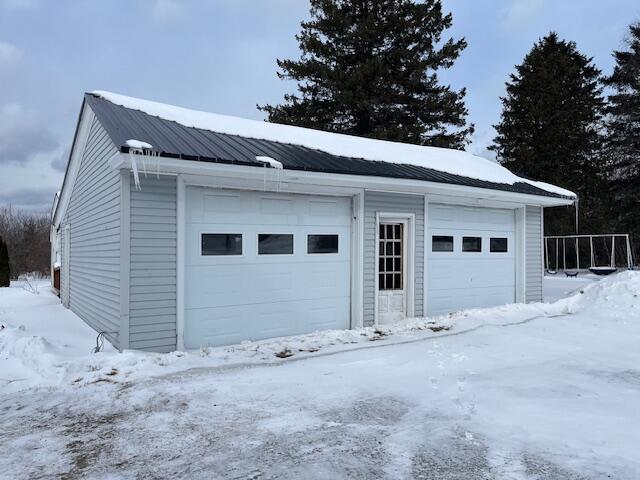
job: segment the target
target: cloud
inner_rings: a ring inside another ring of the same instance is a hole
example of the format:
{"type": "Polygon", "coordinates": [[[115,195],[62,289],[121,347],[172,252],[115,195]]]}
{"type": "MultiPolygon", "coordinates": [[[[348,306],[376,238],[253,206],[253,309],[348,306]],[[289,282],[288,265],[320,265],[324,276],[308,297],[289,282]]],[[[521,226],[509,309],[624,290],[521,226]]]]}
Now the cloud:
{"type": "Polygon", "coordinates": [[[70,152],[70,148],[67,147],[61,154],[57,156],[52,160],[50,164],[53,169],[63,173],[66,169],[69,158],[70,152]]]}
{"type": "Polygon", "coordinates": [[[542,9],[543,4],[543,0],[511,0],[502,13],[503,24],[508,27],[517,27],[527,23],[533,19],[542,9]]]}
{"type": "Polygon", "coordinates": [[[51,206],[55,192],[53,189],[41,188],[24,188],[8,193],[0,193],[0,206],[6,206],[10,205],[18,209],[22,209],[34,211],[48,211],[51,206]]]}
{"type": "Polygon", "coordinates": [[[59,144],[47,126],[38,116],[35,112],[26,109],[19,104],[12,103],[0,106],[0,164],[7,163],[24,163],[35,154],[52,151],[57,148],[59,144]]]}
{"type": "Polygon", "coordinates": [[[22,54],[21,50],[12,44],[0,41],[0,68],[5,65],[9,65],[14,63],[18,61],[22,54]]]}

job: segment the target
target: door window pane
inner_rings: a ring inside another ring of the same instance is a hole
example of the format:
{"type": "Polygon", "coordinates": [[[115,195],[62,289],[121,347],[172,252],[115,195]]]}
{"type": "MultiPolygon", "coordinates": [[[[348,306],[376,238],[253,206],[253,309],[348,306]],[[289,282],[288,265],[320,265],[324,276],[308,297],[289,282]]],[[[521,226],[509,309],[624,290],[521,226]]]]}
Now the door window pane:
{"type": "Polygon", "coordinates": [[[508,251],[508,239],[506,238],[490,238],[490,252],[499,252],[503,253],[508,251]]]}
{"type": "Polygon", "coordinates": [[[309,254],[333,254],[338,253],[338,246],[339,242],[338,235],[333,235],[315,234],[307,236],[307,246],[309,254]]]}
{"type": "Polygon", "coordinates": [[[206,256],[235,255],[242,255],[242,234],[236,233],[238,234],[201,234],[201,255],[206,256]]]}
{"type": "Polygon", "coordinates": [[[462,252],[482,252],[482,237],[463,237],[462,248],[462,252]]]}
{"type": "Polygon", "coordinates": [[[258,251],[259,255],[284,254],[293,254],[293,234],[258,234],[258,251]]]}
{"type": "Polygon", "coordinates": [[[432,236],[432,252],[453,252],[454,243],[453,236],[432,236]]]}
{"type": "Polygon", "coordinates": [[[380,234],[379,265],[379,281],[378,286],[379,290],[399,290],[403,289],[403,224],[381,224],[379,230],[380,234]]]}

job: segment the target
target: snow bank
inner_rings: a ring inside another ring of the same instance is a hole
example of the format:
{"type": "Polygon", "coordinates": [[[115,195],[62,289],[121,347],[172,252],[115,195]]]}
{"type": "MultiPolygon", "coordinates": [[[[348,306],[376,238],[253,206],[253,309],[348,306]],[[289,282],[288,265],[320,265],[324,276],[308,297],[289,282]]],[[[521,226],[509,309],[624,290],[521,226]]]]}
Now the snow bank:
{"type": "Polygon", "coordinates": [[[110,345],[106,345],[105,352],[98,355],[91,354],[97,334],[69,310],[61,306],[58,298],[49,291],[49,280],[42,280],[35,283],[37,294],[32,293],[25,288],[24,282],[12,282],[11,288],[0,288],[0,392],[15,391],[38,386],[54,386],[66,382],[79,372],[84,372],[101,357],[112,357],[116,352],[110,345]]]}
{"type": "Polygon", "coordinates": [[[572,197],[577,196],[573,192],[541,182],[536,182],[518,177],[499,164],[464,151],[379,140],[321,131],[312,129],[252,120],[188,109],[130,97],[105,91],[93,91],[91,93],[115,104],[175,122],[185,126],[227,134],[298,145],[327,152],[334,155],[393,163],[415,165],[453,174],[491,182],[513,185],[518,182],[528,183],[549,192],[572,197]]]}
{"type": "Polygon", "coordinates": [[[606,312],[609,318],[619,318],[640,321],[640,271],[624,271],[619,273],[607,276],[603,280],[594,282],[582,288],[572,296],[560,300],[553,305],[561,306],[565,313],[575,313],[587,311],[596,314],[606,312]]]}
{"type": "Polygon", "coordinates": [[[106,352],[91,354],[96,334],[72,313],[59,305],[58,299],[47,291],[34,296],[19,288],[0,289],[0,389],[5,392],[40,386],[77,386],[100,382],[114,382],[131,381],[199,368],[241,368],[253,365],[277,363],[310,356],[329,355],[342,351],[421,341],[427,338],[461,334],[480,328],[504,327],[532,321],[538,318],[586,313],[586,316],[576,317],[576,321],[640,321],[640,272],[629,271],[610,276],[579,289],[574,295],[552,303],[515,304],[483,309],[471,309],[440,317],[408,319],[397,324],[350,330],[333,330],[214,348],[203,347],[198,351],[159,354],[130,351],[119,353],[109,346],[106,352]]]}

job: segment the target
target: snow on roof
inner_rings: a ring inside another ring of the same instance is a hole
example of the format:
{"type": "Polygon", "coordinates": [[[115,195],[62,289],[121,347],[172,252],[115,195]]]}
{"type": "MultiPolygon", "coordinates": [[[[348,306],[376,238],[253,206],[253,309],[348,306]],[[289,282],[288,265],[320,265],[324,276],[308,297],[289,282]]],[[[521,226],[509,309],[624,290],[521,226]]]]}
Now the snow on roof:
{"type": "Polygon", "coordinates": [[[549,192],[569,197],[577,197],[574,192],[542,182],[538,182],[518,177],[499,164],[464,151],[372,139],[293,126],[246,119],[194,110],[126,96],[104,91],[93,91],[92,94],[118,105],[190,127],[244,137],[298,145],[340,156],[392,163],[414,165],[448,173],[490,182],[513,185],[518,182],[527,183],[549,192]]]}
{"type": "Polygon", "coordinates": [[[256,161],[257,161],[270,166],[273,168],[279,169],[283,169],[283,167],[282,163],[270,157],[266,156],[257,156],[255,157],[256,161]]]}
{"type": "Polygon", "coordinates": [[[152,145],[146,142],[141,141],[133,139],[128,139],[125,143],[128,147],[142,150],[143,149],[152,149],[153,147],[152,145]]]}

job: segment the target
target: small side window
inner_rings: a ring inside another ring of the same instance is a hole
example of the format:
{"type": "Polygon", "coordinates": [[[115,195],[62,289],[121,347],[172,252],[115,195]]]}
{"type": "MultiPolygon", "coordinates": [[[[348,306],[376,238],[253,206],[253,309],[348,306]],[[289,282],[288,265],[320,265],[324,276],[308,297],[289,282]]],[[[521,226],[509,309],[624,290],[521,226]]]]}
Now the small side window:
{"type": "Polygon", "coordinates": [[[258,234],[258,255],[282,255],[293,254],[294,246],[293,234],[258,234]]]}
{"type": "Polygon", "coordinates": [[[463,237],[462,246],[462,252],[482,252],[482,237],[463,237]]]}
{"type": "Polygon", "coordinates": [[[237,233],[231,234],[201,234],[201,255],[206,256],[240,255],[242,255],[242,234],[237,233]]]}
{"type": "Polygon", "coordinates": [[[453,252],[454,247],[454,243],[453,236],[432,236],[432,252],[453,252]]]}
{"type": "Polygon", "coordinates": [[[311,234],[307,236],[307,254],[337,254],[339,242],[338,235],[330,234],[311,234]]]}
{"type": "Polygon", "coordinates": [[[508,252],[508,238],[495,238],[491,237],[490,240],[490,252],[495,253],[503,253],[508,252]]]}

